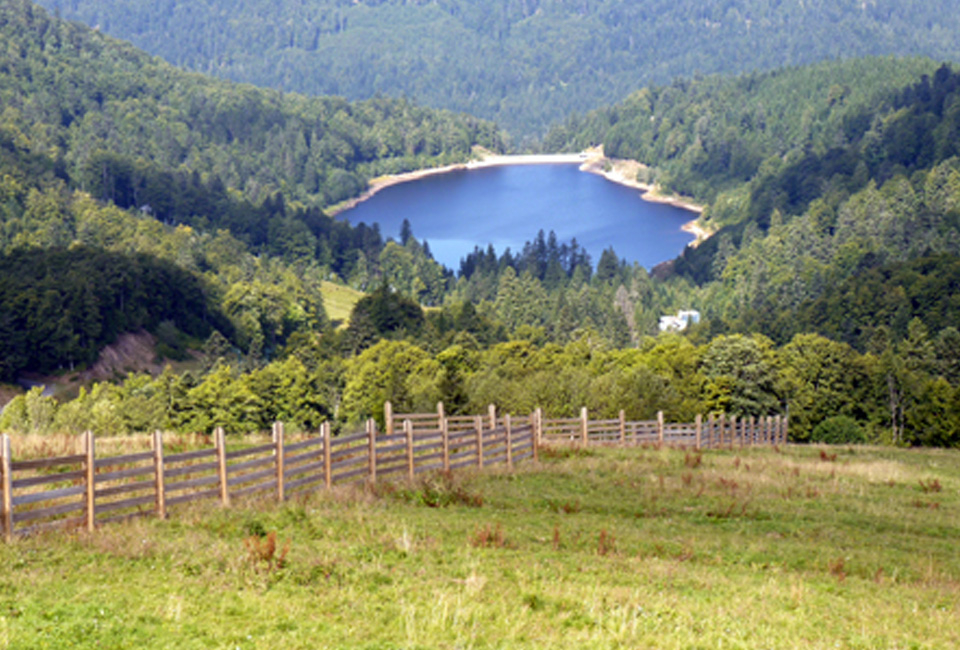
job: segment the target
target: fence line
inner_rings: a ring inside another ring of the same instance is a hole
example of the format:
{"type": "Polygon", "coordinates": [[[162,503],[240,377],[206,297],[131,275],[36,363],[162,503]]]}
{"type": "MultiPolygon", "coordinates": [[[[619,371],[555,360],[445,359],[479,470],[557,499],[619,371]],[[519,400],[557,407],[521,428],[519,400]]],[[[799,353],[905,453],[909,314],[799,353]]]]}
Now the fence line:
{"type": "Polygon", "coordinates": [[[581,408],[580,417],[546,419],[539,407],[527,418],[499,415],[492,404],[485,415],[447,416],[440,402],[436,412],[394,414],[389,403],[385,404],[385,432],[378,432],[375,422],[369,419],[363,432],[333,437],[329,421],[320,426],[319,435],[287,443],[282,422],[274,424],[271,442],[228,450],[224,429],[216,428],[211,447],[182,453],[165,453],[162,433],[154,432],[149,451],[98,458],[95,437],[89,432],[82,437],[83,450],[80,454],[16,461],[12,457],[9,435],[0,435],[0,527],[6,540],[54,527],[77,527],[92,531],[101,524],[144,516],[167,517],[170,508],[207,499],[229,507],[234,499],[254,495],[268,495],[281,502],[313,490],[329,489],[335,484],[371,482],[400,476],[412,481],[418,473],[505,465],[509,468],[528,459],[538,460],[541,446],[548,443],[620,445],[668,444],[701,448],[786,443],[788,420],[780,415],[745,419],[711,414],[705,419],[698,415],[694,423],[666,423],[662,411],[654,421],[627,421],[622,410],[617,418],[590,420],[587,408],[581,408]]]}
{"type": "Polygon", "coordinates": [[[3,496],[0,523],[5,540],[55,527],[85,528],[90,531],[105,523],[143,516],[167,517],[170,508],[207,499],[228,507],[234,499],[253,495],[268,496],[281,502],[310,491],[330,488],[336,484],[372,482],[397,475],[410,479],[423,472],[474,467],[481,469],[502,463],[511,468],[516,463],[537,456],[534,419],[512,420],[508,416],[494,428],[487,427],[476,417],[472,428],[450,430],[444,421],[436,429],[418,428],[410,418],[403,421],[401,434],[380,434],[371,420],[361,433],[332,437],[329,421],[322,425],[318,435],[287,444],[282,423],[275,423],[270,443],[228,450],[223,428],[215,430],[212,447],[181,453],[165,453],[162,433],[152,435],[150,451],[98,458],[95,437],[89,432],[82,436],[83,454],[17,461],[12,458],[9,435],[0,436],[0,490],[3,496]]]}

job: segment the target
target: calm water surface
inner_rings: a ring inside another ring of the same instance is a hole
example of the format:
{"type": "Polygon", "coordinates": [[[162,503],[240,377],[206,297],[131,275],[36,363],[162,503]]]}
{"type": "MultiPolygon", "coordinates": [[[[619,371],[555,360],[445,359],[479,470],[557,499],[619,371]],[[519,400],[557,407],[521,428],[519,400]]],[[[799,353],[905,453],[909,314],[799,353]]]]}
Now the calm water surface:
{"type": "Polygon", "coordinates": [[[507,247],[516,253],[542,229],[548,234],[553,229],[561,243],[574,239],[589,252],[595,265],[603,250],[612,246],[619,257],[649,268],[660,262],[676,257],[693,238],[679,228],[696,216],[692,213],[672,206],[642,201],[637,190],[613,183],[595,174],[581,172],[576,164],[544,164],[494,167],[440,174],[386,188],[368,200],[340,215],[351,223],[379,223],[384,237],[398,238],[402,221],[408,218],[417,239],[426,239],[435,258],[443,264],[455,270],[459,269],[459,260],[478,246],[493,245],[500,255],[507,247]]]}

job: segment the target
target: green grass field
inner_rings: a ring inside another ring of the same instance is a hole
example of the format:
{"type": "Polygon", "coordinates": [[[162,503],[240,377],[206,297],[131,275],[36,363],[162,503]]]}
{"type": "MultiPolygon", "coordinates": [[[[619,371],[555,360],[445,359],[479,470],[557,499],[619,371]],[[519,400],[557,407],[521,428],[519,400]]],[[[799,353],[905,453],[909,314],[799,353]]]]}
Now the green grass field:
{"type": "Polygon", "coordinates": [[[280,506],[268,501],[175,511],[167,522],[147,519],[105,527],[94,535],[61,533],[0,545],[0,648],[865,648],[960,648],[960,453],[936,450],[790,448],[785,450],[690,451],[662,449],[601,449],[583,453],[555,450],[537,467],[529,465],[510,472],[427,477],[414,484],[321,493],[280,506]]]}
{"type": "Polygon", "coordinates": [[[349,318],[354,306],[365,294],[347,286],[324,281],[321,288],[325,309],[330,319],[335,325],[344,327],[349,324],[349,318]]]}

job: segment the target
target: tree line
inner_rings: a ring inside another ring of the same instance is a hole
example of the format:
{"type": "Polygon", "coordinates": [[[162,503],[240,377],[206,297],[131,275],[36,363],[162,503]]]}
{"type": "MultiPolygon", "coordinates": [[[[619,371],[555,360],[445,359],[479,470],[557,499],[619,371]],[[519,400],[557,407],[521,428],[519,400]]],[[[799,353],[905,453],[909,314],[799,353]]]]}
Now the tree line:
{"type": "Polygon", "coordinates": [[[336,430],[358,426],[368,417],[382,418],[383,401],[390,400],[399,412],[429,411],[441,399],[450,413],[480,413],[492,402],[505,412],[523,415],[540,406],[553,416],[574,417],[583,405],[599,417],[615,417],[622,408],[629,419],[653,419],[660,410],[670,419],[687,420],[702,412],[726,412],[745,417],[790,412],[792,440],[843,443],[865,442],[949,446],[960,446],[960,333],[951,325],[934,337],[915,319],[904,342],[880,354],[860,353],[848,345],[813,334],[799,334],[780,347],[762,335],[722,335],[700,344],[677,334],[646,338],[634,348],[614,348],[590,331],[565,345],[516,339],[482,347],[474,337],[460,336],[450,345],[425,347],[406,340],[383,339],[348,359],[335,354],[309,355],[303,348],[258,369],[243,373],[219,357],[206,375],[165,373],[155,377],[131,374],[120,383],[102,382],[81,390],[79,397],[62,403],[34,388],[10,402],[0,417],[0,429],[41,433],[54,431],[114,434],[151,430],[208,431],[219,425],[234,433],[268,429],[273,420],[283,420],[290,428],[312,430],[325,420],[335,421],[336,430]]]}

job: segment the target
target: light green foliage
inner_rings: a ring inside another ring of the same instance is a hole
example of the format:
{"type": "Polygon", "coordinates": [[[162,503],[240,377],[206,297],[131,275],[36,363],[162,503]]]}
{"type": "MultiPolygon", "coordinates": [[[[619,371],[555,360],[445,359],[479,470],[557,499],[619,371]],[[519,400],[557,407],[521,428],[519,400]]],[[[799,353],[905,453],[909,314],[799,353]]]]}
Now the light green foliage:
{"type": "Polygon", "coordinates": [[[329,376],[322,378],[317,375],[311,375],[300,360],[293,356],[283,361],[277,361],[255,372],[250,376],[249,389],[259,400],[256,416],[259,430],[268,430],[273,422],[280,421],[297,430],[316,430],[323,421],[331,418],[333,414],[333,405],[327,401],[328,396],[325,384],[332,383],[329,376]]]}
{"type": "Polygon", "coordinates": [[[250,432],[260,429],[260,414],[264,396],[254,393],[251,387],[252,376],[237,376],[229,365],[222,365],[205,377],[204,381],[186,392],[184,399],[184,409],[180,416],[182,429],[198,432],[210,432],[217,427],[222,427],[232,432],[250,432]]]}
{"type": "Polygon", "coordinates": [[[376,418],[382,427],[384,401],[390,400],[396,413],[433,411],[440,395],[441,365],[423,350],[409,343],[401,341],[381,341],[347,363],[343,396],[343,419],[351,423],[358,423],[368,418],[376,418]]]}
{"type": "MultiPolygon", "coordinates": [[[[814,428],[831,417],[857,415],[863,418],[863,405],[869,398],[870,377],[860,355],[847,345],[835,342],[815,334],[802,334],[796,336],[780,350],[781,382],[785,398],[790,405],[791,433],[796,440],[805,440],[814,428]]],[[[820,440],[824,442],[845,442],[841,440],[820,440]]]]}
{"type": "Polygon", "coordinates": [[[717,337],[708,346],[702,361],[703,372],[707,379],[705,390],[708,400],[706,406],[710,411],[727,412],[740,416],[761,416],[778,410],[776,360],[771,340],[761,336],[730,335],[717,337]]]}

